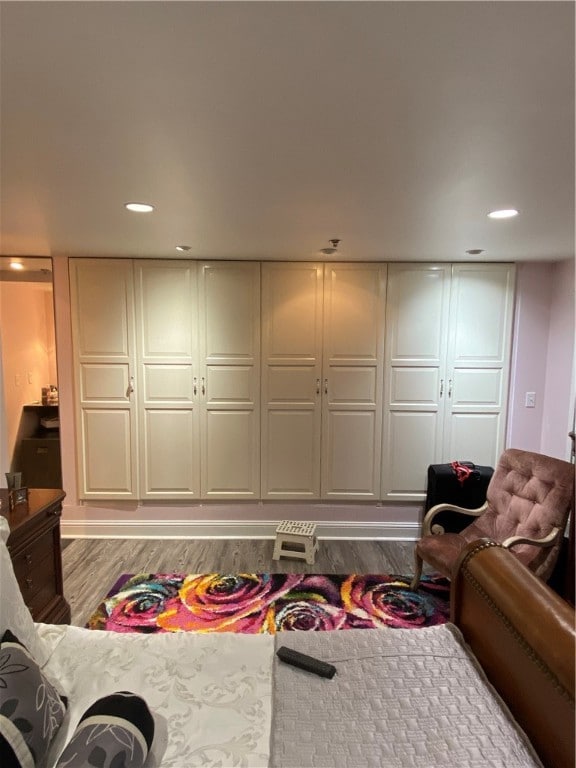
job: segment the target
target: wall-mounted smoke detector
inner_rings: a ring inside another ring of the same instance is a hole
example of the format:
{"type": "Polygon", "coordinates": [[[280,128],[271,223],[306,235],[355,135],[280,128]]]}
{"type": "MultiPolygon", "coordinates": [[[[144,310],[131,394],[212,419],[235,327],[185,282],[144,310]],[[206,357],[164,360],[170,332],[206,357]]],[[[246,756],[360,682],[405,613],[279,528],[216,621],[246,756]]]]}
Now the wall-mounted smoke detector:
{"type": "Polygon", "coordinates": [[[337,238],[329,239],[330,247],[327,247],[320,249],[320,253],[327,255],[332,255],[337,253],[339,244],[341,240],[337,238]]]}

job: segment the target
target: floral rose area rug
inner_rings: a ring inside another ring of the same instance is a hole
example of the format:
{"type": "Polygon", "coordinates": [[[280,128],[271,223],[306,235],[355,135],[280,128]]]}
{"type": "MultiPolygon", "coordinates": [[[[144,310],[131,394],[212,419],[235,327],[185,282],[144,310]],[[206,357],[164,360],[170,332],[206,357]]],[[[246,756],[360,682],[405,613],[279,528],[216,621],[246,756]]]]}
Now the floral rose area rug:
{"type": "Polygon", "coordinates": [[[224,632],[273,634],[280,631],[318,631],[356,629],[418,628],[445,623],[449,617],[449,581],[439,576],[424,576],[417,593],[409,589],[410,577],[395,575],[259,574],[150,574],[122,575],[88,621],[87,628],[121,632],[155,633],[160,632],[224,632]]]}

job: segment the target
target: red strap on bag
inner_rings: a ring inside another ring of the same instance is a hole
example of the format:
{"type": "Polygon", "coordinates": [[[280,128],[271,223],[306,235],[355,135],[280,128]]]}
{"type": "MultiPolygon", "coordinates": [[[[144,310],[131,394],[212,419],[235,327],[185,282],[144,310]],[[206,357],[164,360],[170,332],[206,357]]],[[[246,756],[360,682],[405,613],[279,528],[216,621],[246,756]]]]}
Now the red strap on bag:
{"type": "Polygon", "coordinates": [[[474,470],[470,467],[457,461],[453,461],[450,466],[455,473],[460,484],[464,485],[465,481],[467,480],[474,470]]]}

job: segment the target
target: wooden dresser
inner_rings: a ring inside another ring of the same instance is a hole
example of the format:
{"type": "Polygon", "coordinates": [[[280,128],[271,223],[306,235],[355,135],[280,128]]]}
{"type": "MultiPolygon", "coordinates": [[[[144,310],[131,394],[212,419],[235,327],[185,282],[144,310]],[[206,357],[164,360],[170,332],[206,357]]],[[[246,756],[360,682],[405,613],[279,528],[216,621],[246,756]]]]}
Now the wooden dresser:
{"type": "Polygon", "coordinates": [[[59,624],[70,623],[70,608],[63,595],[63,585],[60,534],[60,520],[65,492],[58,489],[29,489],[28,504],[20,504],[10,511],[8,501],[8,490],[0,489],[0,496],[2,503],[0,512],[9,521],[10,533],[7,543],[17,580],[20,586],[24,600],[36,622],[59,624]]]}

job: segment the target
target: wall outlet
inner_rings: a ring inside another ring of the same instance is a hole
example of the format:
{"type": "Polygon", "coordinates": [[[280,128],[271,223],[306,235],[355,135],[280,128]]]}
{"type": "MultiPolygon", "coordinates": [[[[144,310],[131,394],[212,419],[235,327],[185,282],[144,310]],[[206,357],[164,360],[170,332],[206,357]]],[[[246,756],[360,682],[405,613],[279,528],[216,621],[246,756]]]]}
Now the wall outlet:
{"type": "Polygon", "coordinates": [[[528,408],[534,408],[535,406],[535,401],[536,393],[534,392],[527,392],[525,396],[525,407],[528,408]]]}

